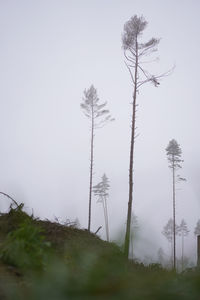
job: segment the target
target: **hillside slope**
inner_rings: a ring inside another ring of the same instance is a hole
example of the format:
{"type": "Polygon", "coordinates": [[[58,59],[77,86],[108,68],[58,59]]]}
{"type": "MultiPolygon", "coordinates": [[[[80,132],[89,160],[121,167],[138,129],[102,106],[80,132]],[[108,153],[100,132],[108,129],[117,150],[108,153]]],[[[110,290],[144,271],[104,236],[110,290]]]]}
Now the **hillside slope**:
{"type": "Polygon", "coordinates": [[[186,274],[179,275],[163,269],[158,265],[154,264],[147,267],[141,264],[129,261],[124,258],[123,254],[116,245],[103,241],[94,234],[90,233],[86,230],[82,230],[72,227],[68,227],[57,223],[53,223],[47,220],[43,221],[27,215],[23,210],[23,204],[14,209],[12,207],[8,213],[0,215],[0,299],[11,300],[41,300],[45,299],[52,300],[79,299],[132,299],[136,300],[147,299],[200,299],[200,274],[198,270],[187,271],[186,274]]]}

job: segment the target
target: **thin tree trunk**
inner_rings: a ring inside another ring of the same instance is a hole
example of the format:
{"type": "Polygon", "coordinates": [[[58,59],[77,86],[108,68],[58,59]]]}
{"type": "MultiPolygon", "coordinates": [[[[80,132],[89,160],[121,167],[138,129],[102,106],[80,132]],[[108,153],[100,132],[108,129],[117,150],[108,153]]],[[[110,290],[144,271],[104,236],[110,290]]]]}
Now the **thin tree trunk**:
{"type": "Polygon", "coordinates": [[[108,216],[107,201],[105,196],[104,200],[105,204],[105,214],[106,218],[105,216],[106,220],[106,229],[107,241],[109,241],[109,227],[108,216]]]}
{"type": "Polygon", "coordinates": [[[175,173],[174,158],[173,159],[173,168],[172,166],[173,174],[173,269],[176,270],[176,227],[175,229],[176,223],[175,206],[175,173]]]}
{"type": "Polygon", "coordinates": [[[107,225],[106,212],[104,199],[102,197],[102,202],[101,200],[103,207],[104,216],[105,224],[106,233],[107,241],[108,241],[107,229],[107,225]]]}
{"type": "Polygon", "coordinates": [[[183,265],[184,251],[184,235],[182,232],[182,272],[183,270],[183,265]]]}
{"type": "Polygon", "coordinates": [[[127,258],[128,258],[129,254],[130,234],[131,220],[132,207],[133,195],[133,156],[134,152],[135,132],[135,126],[136,106],[137,86],[137,81],[138,61],[138,52],[137,37],[136,39],[136,57],[135,66],[134,83],[133,102],[132,118],[131,135],[130,155],[129,172],[129,196],[128,207],[127,220],[126,229],[125,242],[124,253],[127,258]]]}
{"type": "Polygon", "coordinates": [[[90,177],[89,194],[89,207],[88,224],[88,230],[90,233],[91,223],[91,210],[92,194],[92,189],[93,173],[93,156],[94,140],[94,124],[93,111],[92,113],[92,122],[91,135],[91,139],[90,156],[90,177]]]}
{"type": "Polygon", "coordinates": [[[173,241],[171,241],[171,266],[173,269],[173,241]]]}

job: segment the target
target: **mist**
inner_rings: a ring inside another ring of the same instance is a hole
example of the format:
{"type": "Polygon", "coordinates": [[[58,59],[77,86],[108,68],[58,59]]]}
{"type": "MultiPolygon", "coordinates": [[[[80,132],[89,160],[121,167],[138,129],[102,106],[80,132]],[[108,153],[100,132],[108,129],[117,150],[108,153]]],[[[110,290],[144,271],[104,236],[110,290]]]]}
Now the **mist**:
{"type": "MultiPolygon", "coordinates": [[[[146,84],[139,92],[136,124],[138,136],[135,143],[134,172],[133,210],[138,219],[139,232],[134,247],[134,254],[139,260],[148,256],[155,260],[160,246],[170,256],[169,244],[162,234],[163,227],[172,216],[172,205],[171,172],[168,165],[165,149],[172,138],[176,139],[181,146],[183,162],[180,174],[188,180],[178,186],[176,202],[177,225],[184,217],[190,231],[189,236],[185,238],[185,255],[196,263],[196,238],[194,234],[194,228],[199,218],[200,202],[200,165],[199,154],[200,150],[199,119],[200,108],[198,82],[200,37],[200,22],[199,17],[200,5],[199,1],[169,1],[165,3],[157,0],[123,1],[60,1],[29,1],[0,1],[0,18],[1,22],[0,37],[1,41],[0,56],[0,103],[1,107],[0,130],[1,145],[0,150],[0,191],[8,193],[19,203],[24,202],[26,210],[43,219],[73,220],[78,218],[82,228],[87,228],[88,215],[89,161],[90,133],[89,123],[80,108],[84,90],[94,84],[100,100],[105,101],[115,121],[95,132],[94,157],[94,184],[98,183],[104,172],[108,176],[110,184],[108,207],[111,240],[115,241],[124,236],[128,201],[128,179],[132,91],[130,76],[125,65],[121,40],[124,23],[133,15],[143,15],[148,23],[143,39],[154,37],[161,38],[156,55],[160,59],[150,67],[153,72],[162,73],[176,65],[173,73],[162,80],[158,89],[146,84]]],[[[103,226],[99,233],[102,239],[106,239],[102,206],[92,196],[92,212],[91,229],[94,233],[99,226],[103,226]]],[[[0,210],[5,210],[9,204],[1,195],[0,210]]],[[[180,256],[179,243],[176,254],[180,256]]]]}

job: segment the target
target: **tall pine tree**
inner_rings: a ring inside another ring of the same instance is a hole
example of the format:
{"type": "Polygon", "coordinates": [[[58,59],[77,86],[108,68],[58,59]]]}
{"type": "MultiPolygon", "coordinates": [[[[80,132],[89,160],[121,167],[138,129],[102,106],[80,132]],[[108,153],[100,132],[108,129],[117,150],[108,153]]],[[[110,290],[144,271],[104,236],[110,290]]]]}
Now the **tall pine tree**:
{"type": "Polygon", "coordinates": [[[97,91],[92,84],[89,89],[85,90],[84,93],[83,101],[81,104],[81,108],[86,117],[89,119],[90,123],[90,130],[91,134],[90,141],[90,162],[89,195],[89,202],[88,223],[88,231],[92,230],[91,229],[91,213],[92,197],[93,175],[94,152],[94,134],[95,130],[104,126],[109,122],[114,120],[114,118],[112,118],[108,109],[105,109],[107,102],[101,103],[99,103],[100,101],[97,95],[97,91]]]}

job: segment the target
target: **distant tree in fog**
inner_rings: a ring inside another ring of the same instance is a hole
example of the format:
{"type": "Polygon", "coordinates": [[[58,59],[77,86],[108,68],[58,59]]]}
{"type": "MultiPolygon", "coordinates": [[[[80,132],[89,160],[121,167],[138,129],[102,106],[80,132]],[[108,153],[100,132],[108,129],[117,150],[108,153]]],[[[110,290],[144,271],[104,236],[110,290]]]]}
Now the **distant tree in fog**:
{"type": "Polygon", "coordinates": [[[97,91],[92,84],[91,87],[88,89],[84,91],[83,101],[80,106],[82,110],[85,115],[90,121],[90,129],[91,133],[90,144],[90,169],[89,190],[89,203],[88,224],[88,231],[90,231],[91,225],[91,212],[92,196],[93,174],[94,151],[94,134],[95,130],[102,127],[108,123],[109,122],[114,120],[111,116],[109,110],[105,109],[107,102],[105,102],[101,104],[99,103],[99,99],[97,95],[97,91]]]}
{"type": "Polygon", "coordinates": [[[138,219],[138,218],[132,211],[131,226],[131,233],[130,237],[131,243],[130,242],[131,246],[131,256],[133,260],[134,257],[134,252],[133,248],[134,240],[136,237],[137,232],[139,228],[138,219]]]}
{"type": "Polygon", "coordinates": [[[105,173],[102,177],[102,180],[97,185],[93,186],[93,189],[94,195],[98,197],[98,198],[97,202],[102,203],[104,215],[105,223],[106,233],[107,241],[109,241],[109,224],[108,217],[107,200],[109,195],[108,193],[110,185],[109,186],[109,181],[105,173]]]}
{"type": "Polygon", "coordinates": [[[131,225],[131,219],[133,196],[133,171],[134,151],[134,147],[136,135],[136,110],[137,104],[136,102],[138,93],[141,86],[147,83],[152,83],[156,87],[158,87],[160,83],[159,81],[162,77],[166,76],[169,72],[159,75],[153,75],[142,66],[148,62],[145,59],[145,57],[149,57],[149,55],[156,51],[159,43],[159,39],[152,38],[146,42],[139,41],[147,25],[147,21],[141,16],[134,15],[130,20],[125,23],[122,38],[122,45],[124,53],[125,61],[131,80],[133,88],[132,116],[131,127],[130,157],[129,158],[129,195],[127,217],[126,227],[125,244],[124,251],[127,258],[129,254],[130,235],[131,225]]]}
{"type": "Polygon", "coordinates": [[[161,246],[158,250],[157,254],[158,258],[158,263],[162,265],[163,267],[165,259],[164,257],[165,255],[163,248],[161,246]]]}
{"type": "Polygon", "coordinates": [[[194,232],[195,235],[200,235],[200,218],[197,222],[194,232]]]}
{"type": "Polygon", "coordinates": [[[177,269],[182,272],[184,269],[194,267],[193,264],[193,263],[190,259],[189,257],[184,256],[182,259],[182,257],[179,259],[177,259],[177,269]]]}
{"type": "MultiPolygon", "coordinates": [[[[162,234],[163,234],[171,245],[171,249],[172,253],[171,254],[173,258],[173,236],[174,232],[173,227],[174,229],[174,223],[172,218],[170,218],[167,223],[163,228],[162,234]]],[[[178,235],[179,231],[179,227],[176,223],[175,228],[175,234],[178,235]]]]}
{"type": "MultiPolygon", "coordinates": [[[[173,239],[173,220],[174,219],[170,218],[167,223],[163,228],[162,234],[165,236],[168,241],[168,242],[172,243],[173,239]]],[[[175,230],[175,234],[178,235],[179,231],[179,227],[176,223],[175,230]]]]}
{"type": "Polygon", "coordinates": [[[182,269],[183,271],[184,265],[184,238],[188,235],[189,231],[186,223],[184,219],[183,218],[179,227],[179,235],[181,236],[182,242],[182,248],[181,246],[182,250],[181,253],[182,253],[181,257],[181,261],[182,269]]]}
{"type": "Polygon", "coordinates": [[[176,213],[175,209],[176,205],[176,185],[177,181],[185,181],[185,179],[176,174],[177,170],[181,168],[182,168],[181,163],[184,161],[181,159],[182,151],[180,147],[180,146],[175,139],[172,139],[169,143],[166,149],[167,158],[169,163],[169,167],[172,171],[172,182],[173,202],[173,268],[176,269],[176,221],[176,213]]]}
{"type": "Polygon", "coordinates": [[[74,222],[75,226],[75,227],[79,229],[81,227],[80,222],[78,218],[75,218],[74,222]]]}

